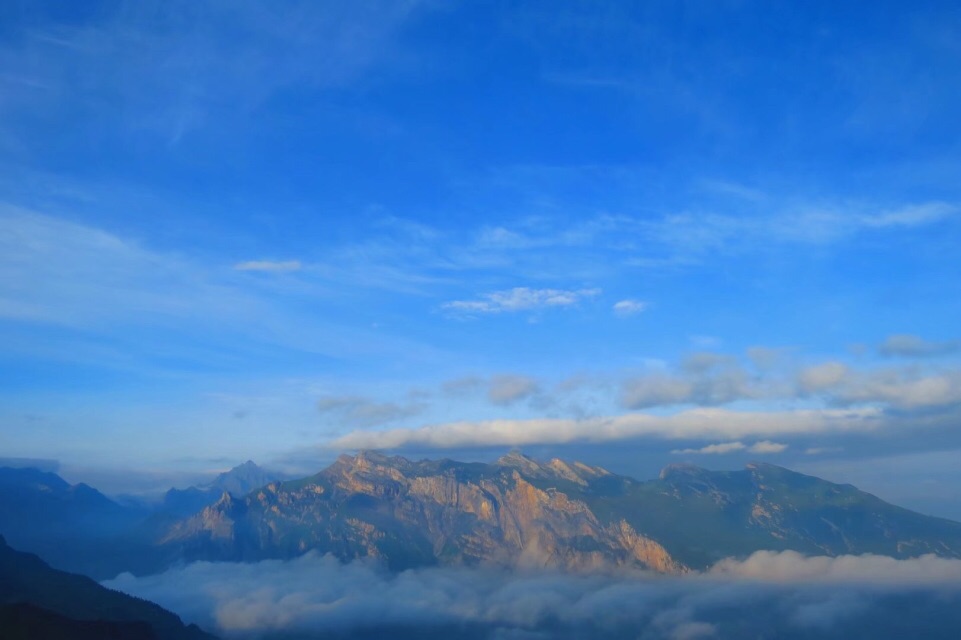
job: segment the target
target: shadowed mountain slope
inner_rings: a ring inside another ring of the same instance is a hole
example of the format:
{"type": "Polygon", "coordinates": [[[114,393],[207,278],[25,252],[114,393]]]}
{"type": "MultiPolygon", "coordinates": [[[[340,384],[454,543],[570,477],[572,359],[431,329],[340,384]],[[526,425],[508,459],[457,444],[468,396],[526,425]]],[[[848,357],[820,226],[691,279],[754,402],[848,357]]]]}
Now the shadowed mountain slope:
{"type": "Polygon", "coordinates": [[[87,577],[53,569],[37,556],[13,550],[0,536],[0,599],[3,636],[27,633],[22,637],[107,638],[156,638],[160,640],[210,640],[214,638],[193,625],[185,626],[177,616],[155,604],[104,587],[87,577]]]}
{"type": "Polygon", "coordinates": [[[56,568],[83,573],[97,573],[103,558],[117,553],[117,537],[132,527],[142,516],[140,511],[121,506],[86,484],[71,485],[56,474],[29,468],[0,468],[0,531],[11,544],[20,549],[39,554],[56,568]]]}
{"type": "Polygon", "coordinates": [[[930,553],[947,557],[961,557],[961,523],[922,515],[890,504],[850,485],[836,484],[773,465],[754,463],[739,471],[711,471],[691,465],[672,465],[664,469],[658,479],[646,482],[615,476],[580,487],[568,486],[572,496],[584,500],[601,520],[623,518],[635,529],[662,543],[678,560],[694,568],[704,568],[727,556],[745,556],[757,550],[793,550],[810,555],[834,555],[871,553],[900,558],[912,557],[930,553]]]}

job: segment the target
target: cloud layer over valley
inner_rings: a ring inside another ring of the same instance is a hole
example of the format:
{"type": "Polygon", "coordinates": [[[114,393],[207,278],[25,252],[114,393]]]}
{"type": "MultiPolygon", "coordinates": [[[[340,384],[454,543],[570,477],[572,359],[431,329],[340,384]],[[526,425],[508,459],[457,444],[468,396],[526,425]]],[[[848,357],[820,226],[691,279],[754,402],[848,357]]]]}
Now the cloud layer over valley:
{"type": "Polygon", "coordinates": [[[158,575],[137,578],[125,573],[105,585],[158,603],[229,638],[287,637],[318,637],[322,635],[394,633],[396,637],[439,637],[454,630],[468,638],[629,637],[679,639],[729,637],[774,630],[781,637],[896,637],[908,629],[946,639],[961,621],[961,561],[926,556],[906,561],[877,556],[805,557],[793,552],[758,552],[743,561],[725,560],[708,573],[666,578],[641,573],[567,574],[534,571],[511,573],[479,568],[430,568],[390,574],[373,562],[356,561],[345,565],[331,557],[310,553],[297,559],[246,564],[199,562],[158,575]]]}

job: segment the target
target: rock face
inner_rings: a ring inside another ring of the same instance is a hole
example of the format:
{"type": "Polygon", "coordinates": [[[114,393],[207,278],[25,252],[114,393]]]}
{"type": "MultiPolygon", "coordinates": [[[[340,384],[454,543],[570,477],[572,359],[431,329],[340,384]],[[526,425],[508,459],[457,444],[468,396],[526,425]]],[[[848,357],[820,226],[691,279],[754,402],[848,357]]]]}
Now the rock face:
{"type": "Polygon", "coordinates": [[[792,550],[816,556],[871,553],[904,558],[928,553],[961,558],[961,523],[924,516],[886,503],[851,486],[835,484],[771,465],[753,464],[741,471],[715,472],[689,465],[671,465],[655,480],[642,482],[583,464],[553,460],[543,463],[513,452],[490,465],[446,460],[416,462],[374,453],[344,456],[315,476],[292,482],[272,483],[239,499],[225,492],[219,502],[167,529],[159,542],[165,562],[185,560],[251,560],[292,557],[313,549],[345,559],[376,556],[395,568],[434,564],[555,567],[576,570],[629,566],[670,574],[705,568],[724,557],[744,557],[757,550],[792,550]]]}
{"type": "Polygon", "coordinates": [[[323,472],[301,481],[271,484],[239,500],[225,493],[219,502],[171,528],[161,540],[161,545],[186,559],[250,560],[271,557],[289,557],[313,549],[347,559],[367,556],[381,558],[394,568],[440,563],[449,564],[553,567],[582,570],[605,567],[630,566],[677,574],[686,570],[662,545],[638,532],[623,518],[599,519],[583,499],[573,498],[561,488],[570,485],[586,490],[598,480],[612,477],[602,469],[555,460],[542,464],[519,454],[511,454],[490,465],[452,462],[448,460],[415,462],[374,453],[362,453],[356,456],[344,456],[323,472]]]}

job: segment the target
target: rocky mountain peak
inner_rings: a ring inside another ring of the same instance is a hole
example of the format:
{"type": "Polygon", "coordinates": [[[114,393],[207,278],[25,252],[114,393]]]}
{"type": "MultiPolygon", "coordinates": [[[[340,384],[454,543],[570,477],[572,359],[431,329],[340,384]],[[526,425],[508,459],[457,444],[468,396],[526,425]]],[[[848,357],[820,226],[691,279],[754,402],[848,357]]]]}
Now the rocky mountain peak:
{"type": "Polygon", "coordinates": [[[659,474],[659,480],[680,480],[697,478],[707,473],[707,470],[690,463],[673,463],[664,467],[659,474]]]}
{"type": "Polygon", "coordinates": [[[499,466],[516,468],[523,471],[537,471],[541,470],[541,465],[537,463],[534,459],[524,454],[517,450],[513,450],[502,456],[495,461],[495,464],[499,466]]]}
{"type": "Polygon", "coordinates": [[[410,467],[412,463],[408,460],[400,456],[388,456],[378,451],[368,450],[361,450],[354,455],[344,454],[340,455],[335,463],[329,468],[335,471],[356,473],[390,469],[401,471],[410,467]]]}

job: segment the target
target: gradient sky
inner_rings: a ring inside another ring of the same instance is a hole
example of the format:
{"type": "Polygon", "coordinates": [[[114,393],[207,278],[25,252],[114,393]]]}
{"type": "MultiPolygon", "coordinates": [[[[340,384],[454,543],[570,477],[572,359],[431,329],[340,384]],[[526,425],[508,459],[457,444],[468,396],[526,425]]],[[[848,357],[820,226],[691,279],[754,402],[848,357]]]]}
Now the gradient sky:
{"type": "Polygon", "coordinates": [[[757,458],[856,484],[923,511],[961,518],[961,9],[956,2],[416,2],[19,2],[0,10],[0,455],[60,460],[65,476],[131,492],[169,474],[201,474],[248,459],[294,471],[317,470],[340,452],[362,447],[483,459],[515,446],[539,454],[578,458],[644,477],[673,460],[726,469],[757,458]]]}

